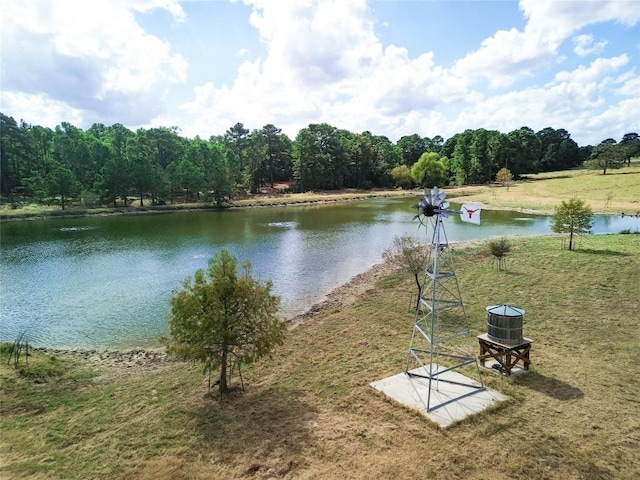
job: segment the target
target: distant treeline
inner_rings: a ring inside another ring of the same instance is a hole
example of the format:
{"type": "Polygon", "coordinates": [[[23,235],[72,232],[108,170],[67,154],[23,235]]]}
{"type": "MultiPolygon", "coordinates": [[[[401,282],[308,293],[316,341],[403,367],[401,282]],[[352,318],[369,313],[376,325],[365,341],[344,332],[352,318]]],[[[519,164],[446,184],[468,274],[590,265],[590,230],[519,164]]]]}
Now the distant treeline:
{"type": "Polygon", "coordinates": [[[225,200],[283,182],[290,184],[293,191],[330,190],[346,188],[367,189],[380,187],[484,183],[494,181],[497,171],[506,167],[515,178],[524,174],[568,169],[578,166],[589,160],[600,169],[597,158],[609,158],[614,150],[616,161],[607,165],[612,169],[640,152],[640,141],[636,133],[626,134],[621,141],[606,139],[598,146],[579,147],[566,130],[549,128],[536,132],[526,126],[508,133],[482,129],[464,131],[446,140],[439,136],[428,138],[415,134],[404,136],[394,143],[384,136],[377,136],[369,132],[355,133],[326,124],[312,124],[301,130],[293,140],[272,124],[250,131],[238,122],[222,135],[190,139],[180,136],[178,127],[161,127],[132,131],[120,124],[111,125],[95,124],[85,131],[64,121],[54,129],[18,122],[0,112],[0,194],[11,201],[26,199],[39,202],[62,201],[62,208],[69,199],[81,198],[86,206],[109,205],[125,205],[131,196],[139,199],[140,205],[199,200],[222,204],[225,200]]]}

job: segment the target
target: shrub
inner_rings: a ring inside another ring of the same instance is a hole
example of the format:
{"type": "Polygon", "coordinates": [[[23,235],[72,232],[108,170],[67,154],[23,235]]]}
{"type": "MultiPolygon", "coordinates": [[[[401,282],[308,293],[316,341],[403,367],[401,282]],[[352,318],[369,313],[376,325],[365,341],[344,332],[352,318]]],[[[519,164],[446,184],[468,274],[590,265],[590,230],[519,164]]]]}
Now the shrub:
{"type": "Polygon", "coordinates": [[[494,263],[497,258],[498,262],[498,268],[501,270],[506,269],[506,256],[511,250],[511,245],[506,238],[502,237],[502,238],[491,240],[488,243],[488,247],[490,252],[494,258],[494,263]]]}

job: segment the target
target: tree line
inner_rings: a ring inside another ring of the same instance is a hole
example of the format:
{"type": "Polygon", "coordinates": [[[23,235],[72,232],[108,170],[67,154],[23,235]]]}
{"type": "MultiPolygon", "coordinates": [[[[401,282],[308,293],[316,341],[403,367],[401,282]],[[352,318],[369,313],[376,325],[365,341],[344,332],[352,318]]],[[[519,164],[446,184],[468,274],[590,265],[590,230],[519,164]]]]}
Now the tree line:
{"type": "Polygon", "coordinates": [[[446,140],[440,136],[429,138],[415,134],[403,136],[396,142],[369,132],[355,133],[326,124],[312,124],[300,130],[293,140],[272,124],[251,131],[238,122],[221,135],[215,135],[207,139],[182,137],[178,127],[160,127],[133,131],[120,124],[111,125],[95,124],[85,131],[65,121],[53,129],[26,123],[0,113],[0,194],[4,199],[49,202],[54,198],[64,206],[69,200],[80,198],[86,206],[108,205],[125,206],[131,197],[139,199],[140,205],[172,203],[178,201],[203,201],[222,205],[226,200],[249,193],[257,193],[280,182],[288,182],[294,191],[329,190],[348,188],[361,189],[485,183],[494,181],[498,170],[505,168],[516,178],[528,173],[562,170],[583,165],[586,161],[595,168],[616,168],[633,156],[640,155],[640,140],[637,133],[626,134],[619,143],[614,139],[606,139],[600,145],[580,147],[565,129],[546,128],[536,133],[526,126],[506,134],[493,130],[467,130],[446,140]]]}

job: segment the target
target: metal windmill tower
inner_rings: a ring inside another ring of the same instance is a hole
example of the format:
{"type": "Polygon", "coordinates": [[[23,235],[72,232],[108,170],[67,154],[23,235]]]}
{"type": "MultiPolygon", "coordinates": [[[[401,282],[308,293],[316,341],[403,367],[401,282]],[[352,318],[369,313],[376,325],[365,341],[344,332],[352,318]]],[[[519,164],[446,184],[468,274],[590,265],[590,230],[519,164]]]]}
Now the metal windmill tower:
{"type": "Polygon", "coordinates": [[[428,380],[427,412],[485,389],[476,357],[469,354],[463,339],[470,333],[461,293],[454,268],[452,254],[447,237],[443,220],[453,213],[460,214],[463,221],[479,224],[480,204],[464,204],[459,211],[449,209],[449,202],[445,201],[446,194],[435,187],[430,191],[425,188],[425,193],[418,206],[419,212],[416,216],[426,227],[428,240],[430,235],[429,253],[414,324],[405,373],[411,377],[420,377],[428,380]],[[474,363],[479,382],[452,381],[445,373],[474,363]],[[432,400],[432,392],[438,391],[440,382],[452,383],[462,387],[460,394],[440,403],[432,400]]]}

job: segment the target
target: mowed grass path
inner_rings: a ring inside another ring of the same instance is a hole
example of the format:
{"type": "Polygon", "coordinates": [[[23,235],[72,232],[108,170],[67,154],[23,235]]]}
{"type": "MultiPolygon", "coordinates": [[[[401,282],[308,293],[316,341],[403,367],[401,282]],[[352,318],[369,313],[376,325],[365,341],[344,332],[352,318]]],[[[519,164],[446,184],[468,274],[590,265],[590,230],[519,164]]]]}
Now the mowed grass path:
{"type": "MultiPolygon", "coordinates": [[[[244,372],[246,391],[220,403],[205,396],[206,381],[197,366],[178,362],[147,369],[107,368],[60,359],[48,363],[64,362],[60,378],[43,383],[21,376],[1,362],[0,475],[6,478],[123,479],[287,478],[292,479],[640,479],[640,388],[636,363],[640,341],[640,238],[637,234],[581,237],[578,251],[566,251],[559,237],[513,239],[506,272],[495,269],[484,245],[455,249],[457,272],[473,334],[486,331],[486,305],[505,302],[525,309],[525,335],[533,339],[531,373],[510,379],[486,372],[487,385],[508,395],[511,400],[443,431],[422,416],[393,403],[371,388],[369,383],[403,371],[413,322],[408,300],[415,287],[407,274],[390,273],[351,305],[322,312],[288,332],[285,344],[264,360],[244,372]]],[[[471,353],[478,350],[474,334],[467,343],[471,353]]]]}

